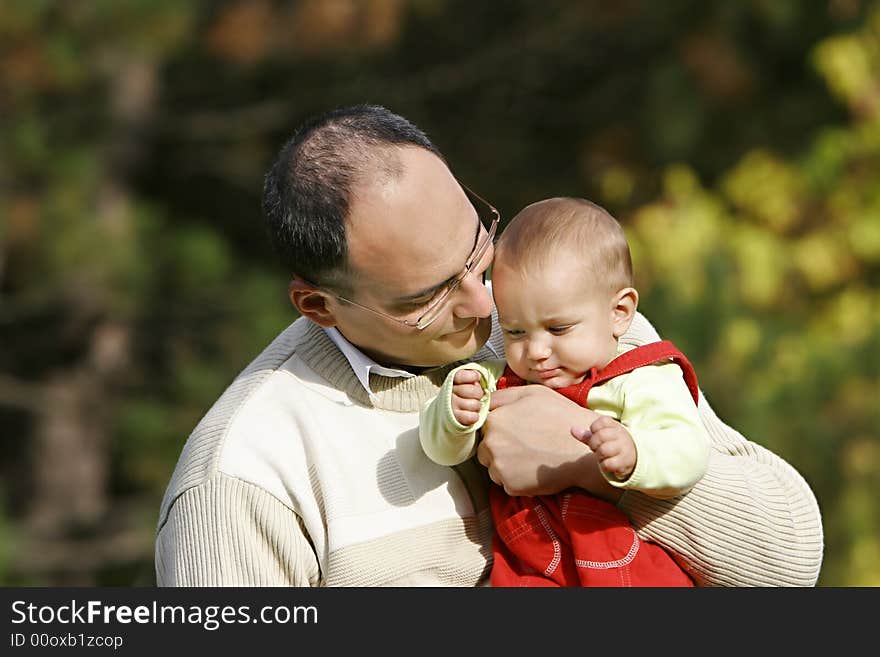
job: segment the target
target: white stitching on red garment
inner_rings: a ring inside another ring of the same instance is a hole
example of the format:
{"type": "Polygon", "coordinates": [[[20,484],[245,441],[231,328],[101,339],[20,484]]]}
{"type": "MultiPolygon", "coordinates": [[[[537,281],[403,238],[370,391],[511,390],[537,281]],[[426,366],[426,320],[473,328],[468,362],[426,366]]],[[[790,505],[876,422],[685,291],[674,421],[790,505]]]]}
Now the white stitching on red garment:
{"type": "Polygon", "coordinates": [[[640,544],[640,540],[635,531],[631,528],[627,528],[633,535],[633,542],[627,554],[621,559],[612,561],[600,562],[577,559],[575,561],[577,566],[582,568],[605,569],[616,568],[624,566],[632,562],[638,552],[640,544]]]}
{"type": "Polygon", "coordinates": [[[534,509],[544,529],[549,536],[553,545],[554,555],[550,563],[543,573],[549,577],[554,573],[561,560],[561,547],[557,536],[546,517],[544,510],[543,505],[537,504],[534,509]]]}

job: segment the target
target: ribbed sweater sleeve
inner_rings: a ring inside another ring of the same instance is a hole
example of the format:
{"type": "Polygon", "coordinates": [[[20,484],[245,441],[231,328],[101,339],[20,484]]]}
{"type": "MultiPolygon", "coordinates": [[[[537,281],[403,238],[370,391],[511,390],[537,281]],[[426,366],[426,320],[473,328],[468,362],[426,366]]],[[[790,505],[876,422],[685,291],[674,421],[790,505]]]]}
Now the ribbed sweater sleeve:
{"type": "Polygon", "coordinates": [[[155,555],[158,586],[315,586],[319,584],[319,568],[312,548],[293,512],[261,488],[222,474],[217,474],[199,485],[189,488],[177,498],[158,534],[155,555]]]}
{"type": "MultiPolygon", "coordinates": [[[[712,443],[708,472],[688,494],[670,499],[653,498],[635,491],[626,491],[618,503],[641,535],[666,547],[695,578],[700,586],[814,586],[818,578],[823,552],[823,534],[818,504],[808,484],[792,466],[765,448],[746,439],[719,419],[701,394],[699,411],[712,443]]],[[[642,315],[637,315],[632,327],[624,339],[628,344],[641,344],[660,338],[642,315]]]]}
{"type": "Polygon", "coordinates": [[[296,322],[278,336],[235,380],[196,427],[186,443],[165,494],[160,512],[155,545],[156,578],[158,586],[236,586],[317,585],[320,577],[316,556],[295,512],[263,488],[224,473],[217,466],[233,418],[248,398],[292,353],[310,327],[307,322],[296,322]]]}

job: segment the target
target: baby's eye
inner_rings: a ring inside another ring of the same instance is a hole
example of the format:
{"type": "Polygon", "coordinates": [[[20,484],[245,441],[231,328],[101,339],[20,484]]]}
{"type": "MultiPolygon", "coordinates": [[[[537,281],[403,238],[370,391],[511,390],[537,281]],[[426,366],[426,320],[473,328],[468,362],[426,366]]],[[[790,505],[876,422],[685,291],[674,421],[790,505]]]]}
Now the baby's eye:
{"type": "Polygon", "coordinates": [[[563,334],[572,328],[572,325],[565,325],[563,326],[553,326],[548,328],[549,332],[555,335],[559,335],[563,334]]]}
{"type": "Polygon", "coordinates": [[[515,329],[503,329],[504,334],[511,338],[518,338],[523,336],[525,332],[523,330],[515,329]]]}

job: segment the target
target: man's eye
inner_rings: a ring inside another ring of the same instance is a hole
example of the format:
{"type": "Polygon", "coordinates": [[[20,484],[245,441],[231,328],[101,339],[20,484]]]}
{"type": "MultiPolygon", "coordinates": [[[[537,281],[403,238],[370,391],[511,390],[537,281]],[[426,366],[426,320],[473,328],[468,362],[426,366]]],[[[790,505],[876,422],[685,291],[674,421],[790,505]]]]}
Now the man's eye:
{"type": "Polygon", "coordinates": [[[418,310],[428,305],[437,297],[439,293],[431,293],[415,299],[410,300],[402,305],[402,310],[418,310]]]}
{"type": "Polygon", "coordinates": [[[409,305],[414,309],[418,309],[433,305],[444,297],[457,289],[461,281],[460,279],[456,279],[434,291],[435,292],[426,295],[418,299],[411,301],[409,305]]]}

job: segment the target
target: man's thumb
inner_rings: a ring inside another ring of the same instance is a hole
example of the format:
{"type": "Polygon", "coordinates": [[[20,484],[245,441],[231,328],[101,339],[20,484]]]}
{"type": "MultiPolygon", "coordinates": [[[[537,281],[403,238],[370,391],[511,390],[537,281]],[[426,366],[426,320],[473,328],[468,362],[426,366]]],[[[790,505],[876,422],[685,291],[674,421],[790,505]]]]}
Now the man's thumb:
{"type": "Polygon", "coordinates": [[[515,401],[523,395],[527,388],[524,385],[492,391],[490,398],[490,411],[515,401]]]}

